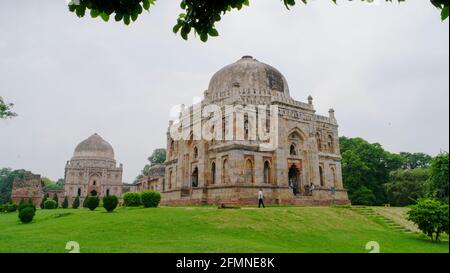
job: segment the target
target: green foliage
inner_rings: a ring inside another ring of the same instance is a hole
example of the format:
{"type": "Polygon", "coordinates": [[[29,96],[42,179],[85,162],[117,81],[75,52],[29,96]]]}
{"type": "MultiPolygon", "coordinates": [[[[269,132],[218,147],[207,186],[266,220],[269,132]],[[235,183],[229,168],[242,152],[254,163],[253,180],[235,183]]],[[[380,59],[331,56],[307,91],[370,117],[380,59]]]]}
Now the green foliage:
{"type": "Polygon", "coordinates": [[[146,177],[149,173],[150,168],[156,165],[165,163],[166,157],[166,149],[162,148],[158,149],[155,149],[150,157],[148,158],[149,164],[146,164],[140,174],[136,177],[135,181],[137,181],[144,177],[145,175],[146,177]]]}
{"type": "Polygon", "coordinates": [[[429,167],[431,162],[432,158],[431,156],[423,153],[415,153],[401,152],[400,155],[402,159],[402,168],[404,169],[408,169],[425,168],[429,167]]]}
{"type": "Polygon", "coordinates": [[[5,204],[3,210],[4,208],[4,212],[8,212],[8,213],[17,211],[18,207],[18,205],[11,202],[12,203],[9,203],[5,204]]]}
{"type": "Polygon", "coordinates": [[[94,211],[100,204],[100,200],[99,196],[89,196],[86,201],[87,207],[88,208],[92,211],[94,211]]]}
{"type": "Polygon", "coordinates": [[[87,204],[87,200],[89,196],[86,196],[83,201],[83,205],[82,203],[83,208],[87,208],[88,207],[87,204]]]}
{"type": "Polygon", "coordinates": [[[11,118],[17,116],[17,114],[11,111],[11,110],[14,105],[13,103],[9,103],[4,101],[4,100],[0,95],[0,119],[4,119],[11,118]]]}
{"type": "Polygon", "coordinates": [[[67,209],[69,204],[68,203],[68,198],[66,195],[62,203],[62,208],[66,209],[66,207],[67,209]]]}
{"type": "Polygon", "coordinates": [[[30,223],[33,219],[35,215],[35,209],[32,208],[34,207],[28,206],[25,207],[19,211],[19,218],[22,223],[30,223]]]}
{"type": "Polygon", "coordinates": [[[133,192],[127,192],[123,197],[124,201],[124,205],[130,207],[136,207],[141,205],[141,196],[139,193],[133,192]]]}
{"type": "Polygon", "coordinates": [[[420,199],[416,205],[412,206],[412,209],[408,213],[408,219],[416,224],[422,232],[431,238],[431,240],[439,241],[441,233],[449,233],[449,209],[448,204],[444,204],[436,200],[432,199],[420,199]]]}
{"type": "Polygon", "coordinates": [[[32,208],[35,212],[36,210],[36,206],[35,206],[32,198],[30,198],[29,197],[28,202],[25,203],[24,201],[21,205],[20,203],[18,207],[19,212],[25,208],[32,208]]]}
{"type": "Polygon", "coordinates": [[[347,189],[352,203],[356,200],[358,204],[363,200],[367,201],[372,200],[374,201],[368,205],[380,205],[387,202],[387,196],[383,185],[388,181],[390,172],[400,168],[402,164],[402,159],[399,155],[390,153],[384,150],[380,144],[376,143],[372,144],[361,138],[352,138],[340,137],[340,144],[342,159],[342,167],[344,187],[347,189]],[[376,198],[372,199],[371,195],[367,189],[371,191],[376,198]],[[360,193],[364,194],[363,198],[357,197],[360,193]]]}
{"type": "Polygon", "coordinates": [[[141,193],[141,201],[145,208],[153,207],[158,207],[159,203],[160,203],[161,197],[160,193],[156,191],[145,191],[141,193]]]}
{"type": "Polygon", "coordinates": [[[103,207],[109,212],[111,212],[115,210],[118,204],[118,199],[117,197],[113,195],[110,195],[103,198],[103,207]]]}
{"type": "Polygon", "coordinates": [[[16,178],[23,178],[26,171],[24,170],[14,170],[14,171],[8,168],[2,168],[4,169],[0,169],[0,204],[4,204],[10,202],[11,200],[11,194],[13,182],[16,178]]]}
{"type": "Polygon", "coordinates": [[[357,189],[350,194],[349,195],[352,205],[371,205],[375,203],[376,201],[376,197],[372,191],[366,187],[365,186],[361,186],[361,187],[357,189]]]}
{"type": "Polygon", "coordinates": [[[426,182],[429,176],[429,170],[424,168],[418,168],[414,169],[401,169],[391,172],[389,176],[389,182],[384,185],[388,198],[389,203],[394,206],[405,206],[415,204],[417,200],[426,196],[427,188],[426,182]]]}
{"type": "MultiPolygon", "coordinates": [[[[180,0],[180,6],[183,11],[179,16],[173,29],[173,33],[179,33],[183,39],[187,40],[190,33],[194,33],[197,36],[204,42],[208,41],[208,37],[215,37],[219,35],[215,25],[220,21],[224,15],[233,10],[240,10],[245,6],[249,6],[249,0],[223,0],[219,1],[203,0],[180,0]]],[[[109,21],[110,17],[114,16],[115,21],[122,21],[127,25],[137,20],[143,11],[149,11],[150,7],[155,4],[156,0],[127,0],[129,1],[117,0],[102,1],[94,0],[78,0],[69,2],[69,10],[74,13],[79,17],[84,17],[87,10],[90,10],[90,14],[92,18],[100,18],[105,21],[109,21]]],[[[441,17],[443,21],[448,18],[449,6],[448,0],[431,0],[431,3],[436,7],[441,10],[441,17]]],[[[296,4],[296,0],[281,0],[288,9],[296,4]]],[[[307,4],[309,0],[302,0],[303,4],[307,4]]],[[[332,2],[337,3],[337,0],[331,0],[332,2]]],[[[406,0],[398,0],[398,2],[402,2],[406,0]]],[[[385,0],[391,2],[393,0],[385,0]]]]}
{"type": "Polygon", "coordinates": [[[435,197],[439,200],[448,204],[449,200],[449,152],[444,152],[433,158],[431,162],[430,173],[429,185],[430,187],[431,195],[435,197]]]}
{"type": "Polygon", "coordinates": [[[42,199],[40,204],[40,208],[43,209],[44,209],[45,206],[44,205],[47,200],[48,200],[49,196],[49,195],[47,192],[42,199]]]}
{"type": "Polygon", "coordinates": [[[24,198],[21,198],[18,205],[18,210],[20,211],[26,204],[24,198]]]}
{"type": "Polygon", "coordinates": [[[99,206],[100,200],[98,196],[88,196],[86,199],[86,206],[92,211],[93,211],[99,206]]]}
{"type": "Polygon", "coordinates": [[[51,199],[47,200],[46,200],[44,204],[44,209],[56,209],[58,207],[56,201],[55,201],[51,199]]]}
{"type": "Polygon", "coordinates": [[[80,199],[78,195],[74,200],[72,204],[72,208],[74,209],[78,209],[80,205],[80,199]]]}
{"type": "Polygon", "coordinates": [[[56,203],[56,207],[59,207],[59,202],[58,197],[56,193],[54,193],[52,200],[54,200],[56,203]]]}

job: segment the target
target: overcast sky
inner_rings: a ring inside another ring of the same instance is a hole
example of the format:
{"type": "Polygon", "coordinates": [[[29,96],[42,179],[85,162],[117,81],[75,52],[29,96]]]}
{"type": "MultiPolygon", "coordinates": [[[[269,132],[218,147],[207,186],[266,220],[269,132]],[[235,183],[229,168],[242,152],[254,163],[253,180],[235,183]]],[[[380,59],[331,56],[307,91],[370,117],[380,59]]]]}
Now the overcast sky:
{"type": "Polygon", "coordinates": [[[335,108],[341,135],[364,138],[371,142],[378,142],[390,151],[424,152],[434,155],[449,148],[449,24],[440,22],[439,11],[425,0],[409,0],[402,4],[381,2],[377,4],[341,1],[337,7],[329,1],[315,1],[307,6],[300,4],[290,11],[286,10],[279,0],[252,0],[249,8],[227,15],[218,26],[221,36],[205,44],[193,38],[186,42],[171,32],[180,9],[178,0],[161,1],[131,26],[88,18],[80,19],[68,11],[65,0],[22,1],[0,0],[0,96],[16,104],[17,118],[0,122],[0,167],[23,168],[53,179],[63,177],[65,162],[70,159],[76,144],[97,132],[114,146],[117,161],[124,164],[124,182],[131,182],[142,168],[154,148],[165,147],[166,131],[172,106],[182,103],[189,104],[207,89],[210,77],[222,67],[236,61],[243,55],[250,55],[279,69],[287,77],[292,97],[303,102],[312,94],[318,114],[327,115],[330,107],[335,108]]]}

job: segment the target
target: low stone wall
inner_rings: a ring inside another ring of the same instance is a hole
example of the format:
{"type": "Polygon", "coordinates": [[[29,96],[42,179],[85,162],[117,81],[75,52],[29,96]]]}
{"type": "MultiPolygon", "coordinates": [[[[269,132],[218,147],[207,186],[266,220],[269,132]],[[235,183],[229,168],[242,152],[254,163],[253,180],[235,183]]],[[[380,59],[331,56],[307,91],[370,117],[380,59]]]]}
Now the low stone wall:
{"type": "Polygon", "coordinates": [[[219,206],[222,204],[243,206],[254,205],[258,205],[258,193],[259,189],[263,190],[265,196],[264,201],[266,205],[284,205],[307,206],[327,206],[335,204],[338,205],[346,205],[350,203],[345,190],[337,190],[334,194],[328,189],[318,189],[313,192],[311,196],[304,196],[294,195],[291,189],[287,187],[283,187],[268,185],[263,186],[249,185],[243,185],[237,186],[233,185],[225,186],[213,186],[188,189],[167,191],[162,193],[161,205],[172,206],[203,205],[215,205],[219,206]]]}

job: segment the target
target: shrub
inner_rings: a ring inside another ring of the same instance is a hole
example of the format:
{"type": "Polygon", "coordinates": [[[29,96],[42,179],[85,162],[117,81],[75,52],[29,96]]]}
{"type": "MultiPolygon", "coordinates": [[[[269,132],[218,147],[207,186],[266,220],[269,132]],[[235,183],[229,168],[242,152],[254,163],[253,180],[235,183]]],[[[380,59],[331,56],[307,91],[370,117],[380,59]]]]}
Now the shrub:
{"type": "Polygon", "coordinates": [[[18,204],[18,210],[20,211],[26,204],[25,200],[23,199],[25,198],[21,198],[18,204]]]}
{"type": "Polygon", "coordinates": [[[19,214],[23,209],[27,208],[31,208],[34,211],[36,211],[36,206],[35,206],[33,201],[30,197],[27,203],[23,202],[22,204],[18,206],[18,208],[19,214]]]}
{"type": "Polygon", "coordinates": [[[17,211],[18,205],[13,203],[9,203],[5,205],[5,212],[13,212],[17,211]]]}
{"type": "Polygon", "coordinates": [[[416,205],[412,206],[412,209],[408,213],[408,219],[418,225],[419,229],[433,240],[433,235],[435,235],[434,240],[439,242],[439,237],[441,233],[449,233],[449,220],[448,216],[449,210],[449,206],[438,201],[433,199],[420,199],[416,205]]]}
{"type": "Polygon", "coordinates": [[[83,205],[82,203],[83,208],[87,208],[88,207],[87,204],[87,200],[89,196],[86,196],[83,201],[83,205]]]}
{"type": "Polygon", "coordinates": [[[19,211],[19,218],[22,223],[30,223],[33,219],[35,215],[35,208],[31,207],[32,206],[27,205],[19,211]]]}
{"type": "Polygon", "coordinates": [[[109,212],[111,212],[117,207],[118,203],[118,199],[117,197],[113,195],[110,195],[103,198],[103,207],[109,212]]]}
{"type": "Polygon", "coordinates": [[[131,192],[127,192],[124,196],[124,205],[130,207],[136,207],[141,205],[141,196],[139,193],[131,192]]]}
{"type": "Polygon", "coordinates": [[[60,207],[59,206],[59,202],[58,197],[56,193],[55,192],[52,199],[56,202],[56,208],[60,207]]]}
{"type": "Polygon", "coordinates": [[[55,209],[57,208],[57,204],[56,201],[52,200],[46,200],[44,204],[44,209],[55,209]]]}
{"type": "Polygon", "coordinates": [[[74,209],[78,209],[78,208],[80,205],[80,199],[78,195],[73,202],[72,204],[72,208],[74,209]]]}
{"type": "Polygon", "coordinates": [[[87,196],[86,203],[87,207],[92,211],[96,209],[99,206],[100,200],[98,196],[89,196],[88,198],[87,196]]]}
{"type": "Polygon", "coordinates": [[[3,204],[2,206],[0,203],[0,213],[5,211],[5,205],[3,204]]]}
{"type": "Polygon", "coordinates": [[[44,204],[46,204],[44,203],[48,200],[49,196],[47,192],[42,199],[40,204],[40,208],[43,209],[45,208],[44,204]]]}
{"type": "Polygon", "coordinates": [[[66,195],[62,203],[62,208],[66,209],[67,207],[68,209],[68,198],[66,195]]]}
{"type": "Polygon", "coordinates": [[[148,208],[149,207],[156,207],[158,206],[161,199],[161,196],[159,192],[155,191],[145,191],[141,193],[141,201],[144,206],[144,207],[148,208]]]}

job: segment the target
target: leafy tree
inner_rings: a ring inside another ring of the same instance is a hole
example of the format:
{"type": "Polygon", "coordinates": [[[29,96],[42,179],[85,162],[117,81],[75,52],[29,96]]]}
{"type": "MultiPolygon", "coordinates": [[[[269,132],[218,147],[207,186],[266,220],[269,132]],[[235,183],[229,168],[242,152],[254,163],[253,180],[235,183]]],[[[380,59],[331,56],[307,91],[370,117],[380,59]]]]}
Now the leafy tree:
{"type": "Polygon", "coordinates": [[[66,209],[67,207],[68,209],[68,198],[66,195],[62,203],[62,208],[66,209]]]}
{"type": "Polygon", "coordinates": [[[72,204],[72,208],[74,209],[78,209],[78,208],[80,205],[80,199],[78,195],[74,200],[72,204]]]}
{"type": "Polygon", "coordinates": [[[449,200],[449,152],[444,152],[433,158],[431,162],[430,173],[430,177],[429,182],[431,194],[441,201],[442,201],[448,204],[449,200]]]}
{"type": "Polygon", "coordinates": [[[112,212],[117,207],[118,203],[118,199],[117,197],[113,195],[108,195],[110,196],[105,196],[103,199],[103,206],[106,210],[108,212],[112,212]]]}
{"type": "Polygon", "coordinates": [[[24,170],[14,170],[14,171],[8,168],[2,168],[4,169],[0,169],[0,204],[4,204],[10,202],[11,198],[11,194],[13,182],[16,178],[23,178],[26,171],[24,170]]]}
{"type": "Polygon", "coordinates": [[[376,143],[372,144],[361,138],[354,138],[340,137],[340,144],[342,159],[342,167],[344,187],[349,191],[350,200],[353,202],[355,198],[359,201],[362,200],[356,194],[365,193],[363,200],[372,200],[371,198],[367,199],[368,195],[368,191],[361,186],[369,189],[375,197],[374,202],[370,205],[380,205],[387,202],[387,196],[383,185],[388,181],[390,172],[401,167],[402,163],[400,155],[392,154],[384,150],[380,144],[376,143]]]}
{"type": "Polygon", "coordinates": [[[135,181],[137,181],[144,177],[145,175],[146,177],[149,173],[150,168],[156,165],[165,163],[166,157],[166,149],[162,148],[158,148],[160,149],[155,149],[150,157],[148,158],[149,164],[146,164],[140,174],[136,177],[135,181]]]}
{"type": "Polygon", "coordinates": [[[371,205],[375,203],[376,203],[376,197],[372,191],[366,187],[365,186],[361,186],[361,187],[352,192],[349,196],[349,197],[351,201],[352,205],[371,205]]]}
{"type": "MultiPolygon", "coordinates": [[[[245,6],[249,6],[249,0],[180,0],[180,6],[183,11],[179,16],[173,29],[173,33],[179,33],[183,39],[187,40],[189,34],[193,32],[194,34],[199,36],[202,41],[206,42],[209,37],[214,37],[219,35],[217,30],[215,24],[220,21],[225,14],[234,10],[240,10],[245,6]]],[[[127,25],[136,20],[143,11],[149,11],[150,7],[155,4],[156,0],[130,0],[126,1],[120,0],[111,0],[107,1],[93,0],[72,0],[69,4],[69,10],[74,13],[79,17],[84,17],[88,9],[92,18],[98,17],[107,22],[113,15],[116,21],[122,21],[127,25]]],[[[431,4],[441,10],[441,16],[442,20],[448,19],[449,8],[449,4],[448,0],[431,0],[431,4]]],[[[281,0],[288,9],[296,4],[296,0],[281,0]]],[[[307,4],[308,0],[302,0],[303,4],[307,4]]],[[[406,0],[398,0],[398,2],[403,2],[406,0]]],[[[338,0],[332,0],[336,4],[338,0]]],[[[391,2],[393,0],[385,0],[391,2]]]]}
{"type": "Polygon", "coordinates": [[[11,110],[14,105],[15,104],[5,102],[1,96],[0,97],[0,119],[4,119],[11,118],[17,116],[17,114],[11,111],[11,110]]]}
{"type": "Polygon", "coordinates": [[[444,204],[436,200],[432,199],[420,199],[416,205],[412,206],[412,209],[408,213],[408,220],[416,223],[421,231],[428,236],[433,240],[433,235],[435,241],[439,241],[441,233],[449,233],[449,209],[448,204],[444,204]]]}
{"type": "Polygon", "coordinates": [[[402,168],[405,169],[425,168],[429,167],[431,162],[432,158],[431,156],[423,153],[417,153],[401,152],[400,155],[401,156],[403,161],[402,168]]]}
{"type": "Polygon", "coordinates": [[[415,169],[402,169],[396,170],[391,172],[389,176],[389,182],[384,185],[387,193],[389,203],[394,206],[405,206],[415,204],[417,200],[426,196],[427,188],[427,181],[429,177],[429,169],[423,168],[417,168],[415,169]]]}

